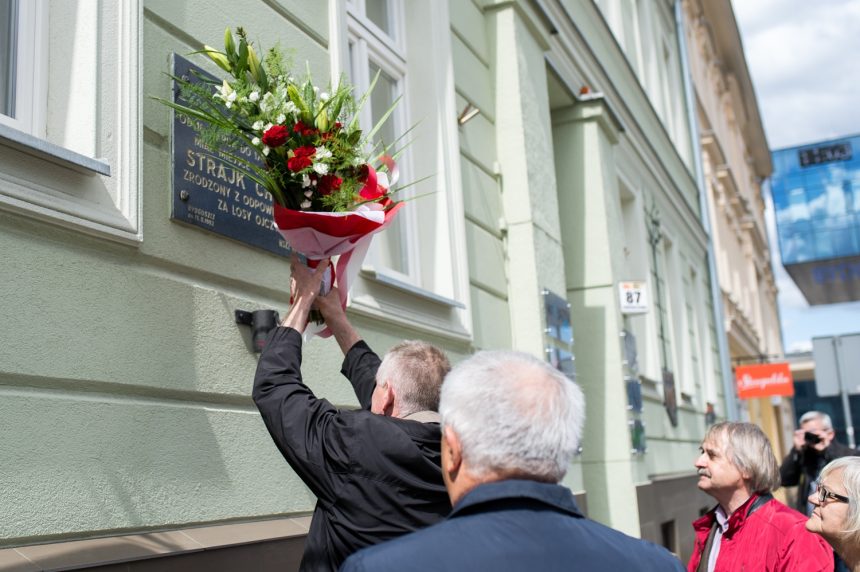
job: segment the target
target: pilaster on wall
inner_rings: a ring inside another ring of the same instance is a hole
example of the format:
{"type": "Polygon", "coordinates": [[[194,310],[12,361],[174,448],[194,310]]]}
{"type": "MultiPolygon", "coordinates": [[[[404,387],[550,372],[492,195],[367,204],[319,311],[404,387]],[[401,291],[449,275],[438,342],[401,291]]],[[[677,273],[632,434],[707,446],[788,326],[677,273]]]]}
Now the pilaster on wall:
{"type": "Polygon", "coordinates": [[[554,169],[546,70],[544,55],[546,45],[522,8],[517,3],[499,3],[485,8],[493,52],[492,61],[496,98],[496,128],[497,154],[502,180],[503,211],[507,229],[508,279],[513,347],[539,356],[544,356],[541,289],[547,288],[561,295],[564,291],[563,258],[554,169]]]}
{"type": "Polygon", "coordinates": [[[583,477],[588,494],[589,516],[634,536],[639,536],[639,518],[626,405],[627,401],[623,378],[621,347],[619,336],[623,324],[617,303],[615,284],[618,273],[613,267],[614,254],[621,251],[621,222],[618,203],[614,146],[618,143],[619,127],[601,97],[596,97],[553,112],[553,138],[564,251],[567,296],[571,306],[576,345],[577,379],[586,394],[587,419],[582,458],[583,477]]]}

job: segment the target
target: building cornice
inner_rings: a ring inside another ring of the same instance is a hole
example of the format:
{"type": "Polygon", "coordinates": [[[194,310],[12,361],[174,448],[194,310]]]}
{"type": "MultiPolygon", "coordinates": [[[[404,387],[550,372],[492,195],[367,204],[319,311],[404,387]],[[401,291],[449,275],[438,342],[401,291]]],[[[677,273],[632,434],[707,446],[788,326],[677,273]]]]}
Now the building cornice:
{"type": "Polygon", "coordinates": [[[769,177],[773,170],[771,157],[754,88],[744,53],[743,44],[730,0],[696,0],[700,6],[707,26],[711,32],[717,58],[720,62],[723,72],[735,78],[738,93],[737,102],[745,120],[741,126],[741,131],[746,141],[756,175],[761,178],[769,177]]]}

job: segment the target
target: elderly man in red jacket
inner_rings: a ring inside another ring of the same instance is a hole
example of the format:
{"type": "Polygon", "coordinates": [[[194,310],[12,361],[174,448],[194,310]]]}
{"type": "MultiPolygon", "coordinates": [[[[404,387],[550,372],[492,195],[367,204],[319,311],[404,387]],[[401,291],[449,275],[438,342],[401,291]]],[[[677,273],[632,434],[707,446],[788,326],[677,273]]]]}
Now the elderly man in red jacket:
{"type": "Polygon", "coordinates": [[[701,454],[695,462],[699,477],[698,488],[717,499],[718,505],[693,524],[697,541],[688,566],[688,572],[734,572],[742,570],[765,572],[831,572],[834,568],[833,552],[828,545],[805,529],[806,517],[771,497],[770,491],[779,487],[780,480],[778,465],[767,437],[757,426],[747,423],[724,422],[711,426],[701,446],[701,454]]]}

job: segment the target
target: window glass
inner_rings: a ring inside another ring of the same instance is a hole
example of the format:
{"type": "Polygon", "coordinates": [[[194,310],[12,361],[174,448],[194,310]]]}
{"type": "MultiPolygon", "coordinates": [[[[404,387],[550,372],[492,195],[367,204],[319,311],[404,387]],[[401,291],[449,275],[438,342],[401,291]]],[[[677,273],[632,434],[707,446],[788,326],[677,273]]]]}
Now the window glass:
{"type": "Polygon", "coordinates": [[[16,77],[17,49],[17,16],[18,0],[0,0],[0,114],[12,117],[15,115],[16,77]]]}
{"type": "MultiPolygon", "coordinates": [[[[385,232],[379,235],[379,253],[381,258],[380,262],[383,267],[408,275],[408,265],[407,254],[404,248],[404,232],[403,223],[404,217],[398,216],[385,232]]],[[[390,108],[398,96],[399,89],[397,80],[389,74],[382,70],[373,62],[369,62],[369,76],[372,80],[379,72],[379,77],[370,98],[372,125],[375,125],[390,108]]],[[[396,123],[397,113],[391,115],[376,134],[373,142],[376,146],[375,153],[381,153],[384,148],[393,144],[401,126],[396,123]]],[[[397,149],[389,149],[389,155],[397,149]]]]}
{"type": "Polygon", "coordinates": [[[390,13],[388,0],[365,0],[366,13],[367,18],[388,35],[394,37],[392,26],[390,24],[390,13]]]}

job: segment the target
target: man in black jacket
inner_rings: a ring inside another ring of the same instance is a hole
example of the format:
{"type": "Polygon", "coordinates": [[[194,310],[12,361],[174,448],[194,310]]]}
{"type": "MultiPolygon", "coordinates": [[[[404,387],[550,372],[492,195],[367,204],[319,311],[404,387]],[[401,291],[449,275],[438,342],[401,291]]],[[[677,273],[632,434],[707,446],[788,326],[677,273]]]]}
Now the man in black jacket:
{"type": "Polygon", "coordinates": [[[336,289],[325,296],[318,295],[325,262],[313,272],[294,258],[291,264],[293,304],[283,323],[270,334],[259,361],[252,395],[274,442],[292,468],[318,498],[306,543],[301,570],[335,570],[354,551],[439,522],[451,509],[441,474],[438,402],[441,383],[451,366],[442,351],[424,342],[405,342],[392,349],[382,361],[353,330],[341,308],[336,289]],[[317,304],[345,355],[342,373],[350,380],[362,409],[341,411],[324,399],[318,399],[301,380],[302,336],[312,304],[317,304]]]}
{"type": "Polygon", "coordinates": [[[780,467],[781,486],[798,486],[796,509],[808,516],[811,510],[807,498],[813,492],[812,487],[823,467],[833,459],[857,455],[857,451],[834,440],[835,434],[830,416],[820,411],[810,411],[801,416],[799,423],[800,427],[794,434],[794,447],[783,461],[780,467]]]}

